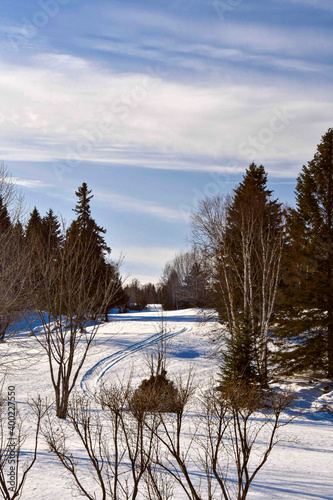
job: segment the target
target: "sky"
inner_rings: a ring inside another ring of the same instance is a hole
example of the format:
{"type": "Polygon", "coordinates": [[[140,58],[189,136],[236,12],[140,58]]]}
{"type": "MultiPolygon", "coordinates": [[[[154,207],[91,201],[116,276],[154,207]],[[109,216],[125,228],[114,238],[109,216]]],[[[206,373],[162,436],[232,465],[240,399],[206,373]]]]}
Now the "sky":
{"type": "Polygon", "coordinates": [[[114,259],[124,254],[123,274],[129,279],[157,282],[165,264],[175,253],[190,248],[189,216],[203,197],[230,192],[241,180],[246,168],[252,161],[264,165],[268,174],[268,186],[281,201],[292,204],[296,178],[304,164],[312,159],[322,135],[332,126],[333,108],[332,95],[332,54],[333,4],[331,0],[156,0],[127,1],[78,0],[13,0],[0,4],[0,154],[24,195],[29,208],[37,207],[43,216],[50,207],[70,222],[76,201],[75,190],[85,181],[94,195],[91,205],[93,218],[107,229],[107,239],[114,259]]]}

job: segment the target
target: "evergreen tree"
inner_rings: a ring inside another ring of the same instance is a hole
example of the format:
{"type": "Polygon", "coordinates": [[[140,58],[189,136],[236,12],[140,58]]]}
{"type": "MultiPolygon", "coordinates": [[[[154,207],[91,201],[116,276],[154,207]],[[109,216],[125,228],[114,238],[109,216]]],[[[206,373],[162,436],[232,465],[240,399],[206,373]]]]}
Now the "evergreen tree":
{"type": "Polygon", "coordinates": [[[255,338],[252,325],[248,314],[245,313],[244,317],[239,319],[239,330],[232,335],[227,335],[225,339],[225,345],[223,353],[221,372],[221,383],[225,384],[242,382],[246,385],[252,385],[256,383],[259,378],[256,365],[255,338]]]}
{"type": "Polygon", "coordinates": [[[41,247],[44,247],[45,243],[42,220],[38,210],[35,206],[32,212],[31,212],[29,220],[26,229],[25,235],[27,244],[31,249],[36,251],[41,249],[41,247]]]}
{"type": "Polygon", "coordinates": [[[224,218],[216,244],[217,252],[213,259],[216,263],[216,274],[213,281],[213,292],[212,296],[222,324],[228,324],[228,332],[226,339],[228,349],[224,363],[228,367],[227,372],[233,372],[238,366],[241,377],[252,372],[253,358],[256,362],[255,372],[259,382],[265,385],[268,380],[268,328],[273,308],[277,288],[282,245],[283,221],[281,204],[272,198],[272,192],[267,187],[267,175],[263,166],[252,163],[246,171],[243,180],[234,191],[233,196],[226,201],[224,218]]]}
{"type": "Polygon", "coordinates": [[[45,268],[46,262],[45,263],[46,251],[45,252],[46,245],[46,241],[43,229],[43,224],[42,219],[36,207],[32,210],[25,232],[24,250],[25,256],[29,262],[28,276],[29,282],[29,287],[36,298],[36,301],[42,309],[44,305],[44,291],[41,286],[43,273],[49,271],[45,268]]]}
{"type": "Polygon", "coordinates": [[[97,257],[101,257],[111,252],[103,236],[106,232],[106,230],[100,226],[97,225],[96,221],[92,218],[91,213],[90,202],[93,197],[86,183],[83,183],[75,193],[78,198],[76,207],[73,209],[77,216],[70,227],[69,236],[71,236],[71,231],[73,237],[79,239],[82,245],[89,245],[93,247],[97,257]]]}
{"type": "Polygon", "coordinates": [[[181,292],[181,281],[179,275],[175,269],[170,268],[170,271],[168,275],[162,285],[162,306],[164,310],[170,310],[179,309],[182,307],[180,298],[181,292]]]}
{"type": "Polygon", "coordinates": [[[263,166],[258,166],[253,162],[246,171],[242,181],[234,191],[234,195],[228,211],[228,232],[231,238],[239,236],[239,227],[240,223],[247,224],[251,224],[264,214],[265,222],[268,230],[271,226],[275,228],[280,228],[282,218],[281,203],[276,199],[272,199],[273,192],[267,188],[267,175],[263,166]]]}
{"type": "Polygon", "coordinates": [[[126,307],[129,299],[123,289],[122,285],[122,281],[120,276],[116,265],[110,262],[106,264],[106,271],[105,269],[106,276],[106,280],[109,285],[112,292],[111,297],[109,302],[105,304],[104,316],[104,319],[107,323],[108,319],[108,311],[117,307],[126,307]]]}
{"type": "MultiPolygon", "coordinates": [[[[78,200],[74,211],[77,217],[72,223],[67,233],[63,252],[69,256],[77,252],[82,253],[81,265],[85,267],[84,272],[89,288],[91,296],[94,297],[99,288],[104,285],[112,288],[112,301],[107,304],[107,308],[111,308],[121,302],[121,297],[123,293],[121,286],[119,273],[115,265],[107,262],[107,257],[111,251],[106,242],[104,237],[106,230],[97,224],[95,220],[92,218],[90,204],[93,197],[86,183],[83,183],[76,192],[78,200]]],[[[102,312],[107,320],[107,310],[100,311],[97,301],[95,305],[96,314],[102,312]]],[[[101,298],[103,298],[103,304],[105,304],[104,295],[101,291],[101,298]]],[[[77,257],[75,260],[75,266],[77,266],[77,257]]]]}
{"type": "Polygon", "coordinates": [[[24,239],[25,235],[24,234],[24,230],[21,222],[19,221],[14,225],[13,230],[14,237],[18,243],[19,247],[22,249],[24,245],[24,239]]]}
{"type": "Polygon", "coordinates": [[[289,346],[280,356],[281,363],[289,371],[309,369],[325,369],[329,378],[333,376],[333,129],[329,129],[318,146],[315,156],[302,170],[297,180],[296,197],[296,208],[288,211],[288,242],[279,320],[279,330],[280,338],[288,342],[289,346]]]}
{"type": "Polygon", "coordinates": [[[4,203],[2,198],[0,195],[0,233],[1,235],[7,233],[12,227],[11,221],[8,212],[7,207],[4,203]]]}
{"type": "Polygon", "coordinates": [[[46,246],[47,254],[53,254],[59,251],[62,245],[63,239],[60,222],[58,218],[54,213],[52,209],[50,209],[42,220],[42,229],[46,246]]]}
{"type": "Polygon", "coordinates": [[[200,262],[194,262],[191,267],[189,274],[185,278],[185,282],[182,288],[182,295],[184,303],[188,307],[204,307],[207,305],[208,295],[208,277],[206,272],[204,271],[200,262]]]}

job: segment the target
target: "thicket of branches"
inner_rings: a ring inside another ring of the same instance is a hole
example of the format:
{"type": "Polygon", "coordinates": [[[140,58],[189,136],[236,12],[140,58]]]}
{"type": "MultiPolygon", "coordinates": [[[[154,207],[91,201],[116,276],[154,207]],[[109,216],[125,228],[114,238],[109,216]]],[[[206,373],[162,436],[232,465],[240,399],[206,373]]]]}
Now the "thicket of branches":
{"type": "Polygon", "coordinates": [[[263,393],[256,388],[249,389],[242,383],[225,387],[223,392],[208,392],[202,395],[199,414],[194,416],[189,413],[194,393],[191,375],[186,381],[179,380],[175,387],[178,395],[177,407],[172,413],[165,411],[165,395],[160,407],[147,411],[148,404],[134,398],[135,392],[130,382],[102,388],[95,396],[94,402],[85,397],[74,395],[70,402],[67,421],[56,425],[50,412],[44,434],[49,446],[72,477],[74,486],[80,495],[93,500],[146,498],[152,500],[170,500],[177,485],[183,492],[184,497],[193,500],[233,499],[245,500],[255,477],[265,464],[272,450],[280,438],[279,430],[291,420],[280,417],[294,399],[292,394],[280,392],[263,393]],[[80,460],[71,448],[72,439],[78,439],[83,453],[80,460]],[[196,482],[193,472],[194,467],[201,471],[201,480],[196,482]],[[81,459],[87,465],[81,469],[81,459]],[[101,407],[100,411],[93,410],[97,405],[101,407]]]}

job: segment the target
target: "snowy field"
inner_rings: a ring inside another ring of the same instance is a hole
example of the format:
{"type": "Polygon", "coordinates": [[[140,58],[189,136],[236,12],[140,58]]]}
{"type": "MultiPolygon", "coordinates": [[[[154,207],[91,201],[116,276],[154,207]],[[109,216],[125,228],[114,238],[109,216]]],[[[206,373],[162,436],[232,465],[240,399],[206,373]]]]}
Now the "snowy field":
{"type": "MultiPolygon", "coordinates": [[[[314,500],[318,499],[333,500],[333,414],[328,411],[333,405],[333,387],[323,380],[296,377],[279,384],[297,392],[299,399],[285,417],[300,413],[291,424],[283,428],[283,441],[273,450],[266,464],[255,479],[248,497],[252,499],[275,499],[284,500],[303,499],[314,500]]],[[[100,384],[125,379],[132,373],[134,385],[138,385],[142,379],[149,376],[145,355],[148,349],[156,349],[161,329],[161,312],[153,308],[149,311],[110,316],[110,323],[101,325],[93,345],[81,372],[77,385],[78,390],[91,395],[100,384]]],[[[217,372],[216,362],[210,355],[209,331],[215,326],[213,322],[198,321],[198,310],[168,311],[164,316],[168,346],[168,377],[175,380],[180,374],[185,378],[191,368],[194,375],[194,381],[199,390],[211,387],[217,372]]],[[[24,415],[27,398],[38,395],[53,397],[47,359],[38,346],[34,338],[23,332],[19,337],[0,347],[0,352],[6,363],[7,371],[4,386],[5,394],[8,386],[15,386],[17,399],[20,410],[24,415]]],[[[58,462],[41,438],[36,463],[29,475],[22,496],[23,500],[62,500],[78,497],[73,489],[71,476],[58,462]]],[[[186,497],[182,491],[175,489],[174,500],[182,500],[186,497]]],[[[192,470],[193,477],[199,476],[196,471],[192,470]]],[[[76,453],[81,456],[79,448],[76,453]]]]}

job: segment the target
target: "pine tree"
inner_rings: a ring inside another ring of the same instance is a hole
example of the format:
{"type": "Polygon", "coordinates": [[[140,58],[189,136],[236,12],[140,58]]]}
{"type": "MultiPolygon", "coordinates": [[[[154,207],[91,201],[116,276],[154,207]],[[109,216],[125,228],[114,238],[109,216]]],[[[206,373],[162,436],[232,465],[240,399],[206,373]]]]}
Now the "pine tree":
{"type": "Polygon", "coordinates": [[[91,213],[90,202],[93,197],[86,183],[83,183],[75,193],[78,198],[76,207],[73,209],[77,216],[72,225],[69,231],[73,230],[73,235],[79,238],[82,244],[87,245],[91,245],[94,249],[97,256],[101,257],[110,253],[110,249],[106,243],[103,235],[107,232],[105,229],[97,225],[96,221],[92,218],[91,213]]]}
{"type": "Polygon", "coordinates": [[[58,218],[54,213],[52,209],[50,209],[42,220],[42,230],[46,247],[45,247],[47,254],[54,254],[59,251],[63,243],[63,239],[60,222],[58,218]]]}
{"type": "Polygon", "coordinates": [[[184,285],[183,285],[181,293],[183,298],[184,306],[191,307],[205,307],[207,304],[207,298],[208,278],[207,274],[204,270],[200,262],[194,262],[192,266],[188,275],[186,276],[184,285]]]}
{"type": "Polygon", "coordinates": [[[18,243],[19,247],[22,249],[24,245],[24,240],[25,236],[24,233],[24,229],[21,222],[19,221],[14,225],[13,230],[14,237],[18,243]]]}
{"type": "Polygon", "coordinates": [[[333,377],[333,129],[329,129],[318,146],[315,156],[302,170],[297,180],[296,197],[296,207],[288,212],[288,233],[287,258],[285,266],[281,311],[279,317],[279,330],[280,338],[288,341],[289,348],[283,351],[280,360],[287,370],[325,369],[328,377],[333,377]]]}
{"type": "MultiPolygon", "coordinates": [[[[96,292],[103,283],[107,286],[112,288],[110,295],[112,299],[105,307],[112,308],[121,301],[122,291],[119,274],[115,265],[107,262],[107,258],[111,251],[106,242],[104,237],[106,230],[102,227],[98,225],[92,217],[91,212],[90,203],[93,197],[86,183],[83,183],[76,192],[78,199],[76,206],[73,210],[76,214],[76,218],[72,223],[67,232],[64,247],[64,252],[69,256],[75,252],[81,252],[82,256],[81,262],[84,267],[84,273],[86,281],[89,285],[90,295],[94,297],[96,292]]],[[[107,310],[99,311],[100,306],[95,300],[95,310],[104,314],[107,320],[107,310]]],[[[105,305],[104,296],[106,295],[101,293],[101,297],[105,305]]],[[[74,263],[77,267],[77,258],[74,263]]]]}
{"type": "Polygon", "coordinates": [[[227,335],[225,339],[225,344],[223,354],[221,372],[220,376],[222,384],[236,383],[241,382],[250,386],[259,381],[259,375],[257,371],[255,345],[255,336],[249,315],[245,313],[243,317],[239,319],[239,330],[231,335],[227,335]]]}
{"type": "Polygon", "coordinates": [[[44,247],[45,242],[44,237],[42,220],[38,210],[35,206],[32,212],[31,212],[29,220],[26,229],[25,235],[27,244],[32,249],[36,251],[41,249],[41,247],[44,247]]]}
{"type": "Polygon", "coordinates": [[[2,198],[0,195],[0,233],[1,235],[7,233],[12,227],[11,221],[8,212],[7,207],[4,203],[2,198]]]}
{"type": "Polygon", "coordinates": [[[229,209],[228,220],[229,231],[235,229],[237,233],[240,221],[251,223],[257,219],[264,211],[265,217],[265,223],[279,228],[281,221],[281,203],[277,200],[272,199],[273,192],[267,188],[267,175],[263,166],[258,166],[253,162],[246,171],[242,181],[234,190],[234,194],[231,205],[229,209]]]}

